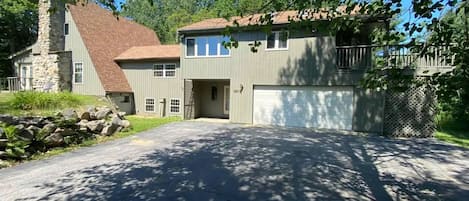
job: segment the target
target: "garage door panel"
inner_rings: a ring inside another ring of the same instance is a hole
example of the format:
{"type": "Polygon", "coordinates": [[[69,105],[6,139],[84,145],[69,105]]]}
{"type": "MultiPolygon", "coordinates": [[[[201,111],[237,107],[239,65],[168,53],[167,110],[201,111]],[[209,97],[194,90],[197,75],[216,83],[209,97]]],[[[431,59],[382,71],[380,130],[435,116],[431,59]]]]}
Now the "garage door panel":
{"type": "Polygon", "coordinates": [[[260,124],[286,126],[303,127],[309,127],[335,129],[343,129],[352,130],[353,101],[353,91],[351,87],[295,87],[273,86],[264,86],[258,87],[256,86],[254,90],[254,105],[253,120],[254,124],[260,124]]]}

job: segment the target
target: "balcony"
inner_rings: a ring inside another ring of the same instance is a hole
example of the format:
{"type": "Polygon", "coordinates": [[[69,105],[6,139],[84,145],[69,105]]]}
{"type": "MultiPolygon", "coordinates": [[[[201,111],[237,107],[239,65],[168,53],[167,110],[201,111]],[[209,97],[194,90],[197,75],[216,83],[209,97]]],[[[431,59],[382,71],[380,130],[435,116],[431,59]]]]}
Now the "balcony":
{"type": "Polygon", "coordinates": [[[0,78],[0,91],[4,91],[13,92],[20,91],[33,90],[33,78],[31,77],[8,77],[6,78],[0,78]]]}
{"type": "Polygon", "coordinates": [[[365,70],[374,66],[378,63],[382,63],[388,67],[404,69],[415,69],[418,74],[422,74],[426,73],[430,74],[438,72],[446,72],[451,70],[454,65],[454,56],[449,54],[449,46],[437,46],[421,47],[423,46],[408,47],[400,45],[385,46],[359,45],[357,46],[340,46],[336,47],[336,63],[338,69],[347,71],[352,70],[365,70]],[[427,48],[426,54],[421,54],[420,52],[423,48],[427,48]]]}

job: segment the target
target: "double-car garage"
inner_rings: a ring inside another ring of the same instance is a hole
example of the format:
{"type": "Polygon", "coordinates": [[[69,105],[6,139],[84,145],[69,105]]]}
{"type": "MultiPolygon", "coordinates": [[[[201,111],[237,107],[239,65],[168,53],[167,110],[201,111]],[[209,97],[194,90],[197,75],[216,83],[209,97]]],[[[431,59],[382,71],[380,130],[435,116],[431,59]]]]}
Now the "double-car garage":
{"type": "Polygon", "coordinates": [[[353,116],[353,87],[343,86],[254,86],[253,101],[253,123],[260,125],[269,125],[299,127],[333,129],[352,130],[353,116]]]}

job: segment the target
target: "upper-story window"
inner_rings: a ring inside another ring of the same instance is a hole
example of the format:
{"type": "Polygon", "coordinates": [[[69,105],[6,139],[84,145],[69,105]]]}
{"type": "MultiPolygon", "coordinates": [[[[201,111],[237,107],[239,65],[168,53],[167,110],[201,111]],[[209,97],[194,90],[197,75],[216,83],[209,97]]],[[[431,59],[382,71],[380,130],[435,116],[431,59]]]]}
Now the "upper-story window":
{"type": "Polygon", "coordinates": [[[195,37],[187,38],[186,41],[186,56],[189,57],[210,57],[225,56],[229,56],[230,54],[230,50],[224,47],[223,42],[229,42],[229,38],[228,37],[220,36],[205,36],[203,37],[195,37]]]}
{"type": "Polygon", "coordinates": [[[154,77],[175,77],[176,68],[176,64],[155,64],[153,67],[153,73],[154,77]]]}
{"type": "Polygon", "coordinates": [[[69,35],[69,25],[70,24],[66,23],[64,25],[64,35],[69,35]]]}
{"type": "Polygon", "coordinates": [[[284,50],[288,49],[288,32],[284,31],[276,31],[267,36],[267,42],[266,49],[269,50],[284,50]]]}

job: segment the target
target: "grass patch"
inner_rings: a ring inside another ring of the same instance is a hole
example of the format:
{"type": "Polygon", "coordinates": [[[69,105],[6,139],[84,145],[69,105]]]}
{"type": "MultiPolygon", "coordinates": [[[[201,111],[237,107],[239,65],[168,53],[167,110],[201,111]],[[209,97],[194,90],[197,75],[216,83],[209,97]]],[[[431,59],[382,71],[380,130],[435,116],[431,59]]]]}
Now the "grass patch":
{"type": "Polygon", "coordinates": [[[85,107],[89,105],[100,106],[104,106],[109,104],[104,98],[96,96],[79,95],[68,92],[53,93],[49,93],[30,91],[25,92],[9,93],[4,93],[0,94],[0,114],[9,114],[19,116],[42,115],[44,116],[51,115],[60,110],[67,108],[74,108],[78,110],[87,108],[85,107]]]}
{"type": "Polygon", "coordinates": [[[82,143],[77,145],[73,145],[68,147],[52,149],[47,152],[33,155],[29,160],[38,160],[47,158],[52,156],[57,155],[75,150],[82,147],[87,147],[92,146],[97,144],[114,140],[130,136],[140,132],[144,131],[169,123],[179,121],[182,119],[179,117],[168,117],[162,118],[137,116],[131,115],[126,117],[131,123],[131,128],[127,131],[117,133],[111,136],[101,136],[95,139],[86,140],[82,143]]]}
{"type": "Polygon", "coordinates": [[[469,148],[469,143],[468,132],[450,131],[438,131],[435,133],[435,137],[440,140],[454,144],[467,148],[469,148]]]}
{"type": "Polygon", "coordinates": [[[464,147],[469,148],[469,122],[460,121],[457,120],[447,113],[443,112],[437,115],[436,119],[437,127],[437,131],[435,134],[435,138],[450,143],[460,146],[464,147]]]}

